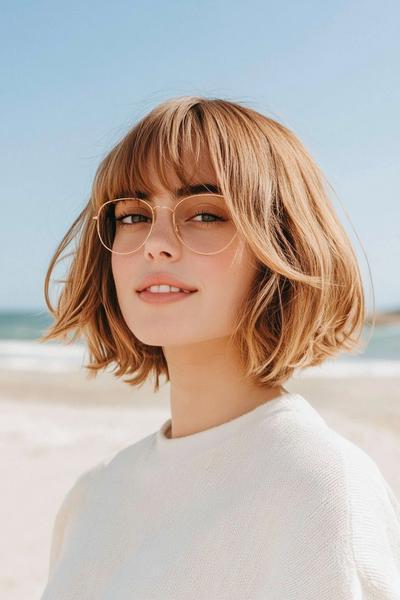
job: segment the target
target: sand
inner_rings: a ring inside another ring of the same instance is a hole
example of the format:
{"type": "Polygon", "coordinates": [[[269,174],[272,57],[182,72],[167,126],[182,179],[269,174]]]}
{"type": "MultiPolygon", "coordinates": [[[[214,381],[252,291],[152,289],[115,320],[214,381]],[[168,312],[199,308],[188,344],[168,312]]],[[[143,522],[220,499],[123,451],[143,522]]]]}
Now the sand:
{"type": "MultiPolygon", "coordinates": [[[[2,557],[2,571],[0,575],[0,597],[9,600],[26,600],[40,597],[47,579],[48,560],[53,522],[57,510],[67,491],[83,471],[154,431],[169,417],[169,384],[165,384],[155,397],[149,383],[137,391],[108,373],[102,373],[95,379],[89,380],[83,371],[52,374],[30,372],[0,371],[0,403],[2,414],[0,428],[2,491],[0,553],[2,557]]],[[[366,377],[338,378],[294,378],[284,387],[303,394],[332,427],[365,450],[375,461],[396,495],[400,498],[400,377],[366,377]]]]}

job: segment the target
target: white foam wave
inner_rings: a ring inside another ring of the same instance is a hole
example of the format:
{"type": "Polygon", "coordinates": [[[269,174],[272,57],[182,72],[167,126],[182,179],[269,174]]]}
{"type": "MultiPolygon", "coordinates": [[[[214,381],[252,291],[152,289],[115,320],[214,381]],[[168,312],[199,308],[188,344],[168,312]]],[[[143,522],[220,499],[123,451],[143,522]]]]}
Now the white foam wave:
{"type": "Polygon", "coordinates": [[[63,345],[55,343],[40,344],[34,341],[12,340],[0,340],[0,369],[5,369],[19,371],[65,372],[79,370],[88,359],[87,354],[87,349],[83,344],[75,343],[68,345],[63,345]]]}
{"type": "MultiPolygon", "coordinates": [[[[87,346],[81,343],[66,344],[54,343],[40,344],[35,341],[9,340],[0,340],[0,369],[16,371],[55,372],[81,371],[89,361],[87,346]]],[[[384,359],[360,359],[340,357],[336,360],[328,360],[320,365],[295,372],[294,378],[307,378],[326,377],[333,378],[356,377],[395,377],[400,376],[400,361],[384,359]]]]}

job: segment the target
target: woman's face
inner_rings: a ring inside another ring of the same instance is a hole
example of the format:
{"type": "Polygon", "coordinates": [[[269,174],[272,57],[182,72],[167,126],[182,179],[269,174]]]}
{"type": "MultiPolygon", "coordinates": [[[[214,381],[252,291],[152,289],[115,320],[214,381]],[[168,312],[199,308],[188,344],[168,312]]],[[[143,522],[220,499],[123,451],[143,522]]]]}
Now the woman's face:
{"type": "MultiPolygon", "coordinates": [[[[238,235],[228,247],[220,253],[212,255],[197,254],[181,243],[174,233],[171,210],[156,209],[156,218],[151,234],[143,246],[131,254],[123,255],[112,253],[112,269],[119,305],[125,321],[132,333],[144,344],[163,347],[193,344],[227,336],[231,333],[239,308],[256,274],[256,261],[245,241],[238,235]],[[178,301],[155,304],[143,302],[137,291],[145,276],[157,272],[173,276],[197,291],[178,301]]],[[[218,184],[208,157],[201,162],[190,182],[194,184],[218,184]]],[[[158,192],[153,196],[154,203],[173,208],[176,202],[169,191],[158,185],[158,180],[154,176],[153,181],[158,192]]],[[[176,189],[181,185],[172,172],[171,177],[176,189]]]]}

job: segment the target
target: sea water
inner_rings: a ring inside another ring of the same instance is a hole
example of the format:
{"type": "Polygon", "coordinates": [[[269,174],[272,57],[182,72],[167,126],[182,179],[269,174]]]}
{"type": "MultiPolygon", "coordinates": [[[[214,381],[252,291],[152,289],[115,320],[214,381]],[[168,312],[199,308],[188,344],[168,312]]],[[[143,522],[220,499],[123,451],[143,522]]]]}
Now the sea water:
{"type": "MultiPolygon", "coordinates": [[[[74,342],[51,341],[39,344],[38,339],[53,322],[52,316],[43,310],[0,311],[0,369],[51,372],[61,372],[79,370],[88,362],[88,353],[84,339],[74,342]]],[[[302,370],[302,376],[313,376],[345,377],[366,375],[379,377],[400,375],[400,324],[395,324],[375,326],[372,332],[366,325],[362,338],[369,342],[362,354],[341,353],[336,359],[329,359],[319,366],[302,370]]]]}

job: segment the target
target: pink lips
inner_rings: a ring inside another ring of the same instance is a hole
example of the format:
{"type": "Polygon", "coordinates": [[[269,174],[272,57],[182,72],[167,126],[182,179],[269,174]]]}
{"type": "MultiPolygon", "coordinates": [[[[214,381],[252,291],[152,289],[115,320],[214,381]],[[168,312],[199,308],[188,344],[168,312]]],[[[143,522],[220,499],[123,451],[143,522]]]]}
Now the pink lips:
{"type": "Polygon", "coordinates": [[[194,291],[189,293],[183,292],[175,292],[155,293],[147,291],[143,291],[141,292],[137,292],[140,299],[145,302],[155,304],[159,304],[173,302],[181,300],[185,298],[191,297],[196,292],[194,291]]]}
{"type": "Polygon", "coordinates": [[[153,285],[168,285],[176,287],[192,292],[197,291],[197,289],[190,285],[175,277],[174,275],[167,273],[157,272],[159,273],[149,273],[143,278],[136,291],[141,292],[147,288],[151,287],[153,285]]]}

